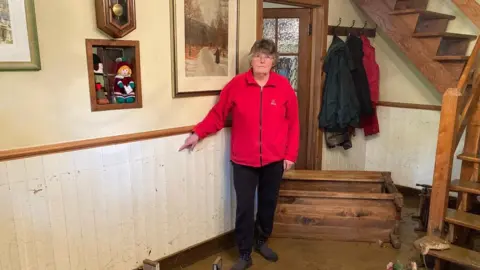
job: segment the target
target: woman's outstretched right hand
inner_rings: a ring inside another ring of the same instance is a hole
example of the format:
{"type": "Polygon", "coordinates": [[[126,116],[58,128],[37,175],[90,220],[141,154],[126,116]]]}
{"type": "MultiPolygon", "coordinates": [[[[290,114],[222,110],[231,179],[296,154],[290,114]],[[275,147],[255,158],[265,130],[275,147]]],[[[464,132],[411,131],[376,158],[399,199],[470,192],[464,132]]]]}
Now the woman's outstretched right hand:
{"type": "Polygon", "coordinates": [[[180,147],[179,151],[181,151],[187,148],[190,148],[188,149],[193,150],[197,143],[198,143],[199,139],[198,135],[194,133],[192,133],[185,141],[185,143],[180,147]]]}

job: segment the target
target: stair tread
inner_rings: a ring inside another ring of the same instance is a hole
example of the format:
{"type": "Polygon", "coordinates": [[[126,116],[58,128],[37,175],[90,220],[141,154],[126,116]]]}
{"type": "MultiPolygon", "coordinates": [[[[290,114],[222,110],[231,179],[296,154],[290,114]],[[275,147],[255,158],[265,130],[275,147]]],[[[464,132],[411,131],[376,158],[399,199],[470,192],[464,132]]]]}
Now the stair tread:
{"type": "Polygon", "coordinates": [[[429,19],[448,19],[452,20],[456,18],[456,17],[452,15],[435,12],[421,9],[406,9],[404,10],[396,10],[389,13],[392,15],[403,15],[419,13],[421,15],[429,19]]]}
{"type": "Polygon", "coordinates": [[[480,157],[479,155],[463,153],[457,156],[460,160],[474,162],[480,163],[480,157]]]}
{"type": "Polygon", "coordinates": [[[433,59],[437,61],[467,61],[469,58],[469,56],[459,55],[445,55],[441,56],[435,56],[433,59]]]}
{"type": "MultiPolygon", "coordinates": [[[[480,253],[473,250],[466,249],[455,245],[450,244],[450,248],[443,250],[434,250],[430,249],[428,253],[430,255],[443,260],[455,263],[461,265],[469,267],[473,267],[475,269],[480,269],[480,253]]],[[[432,236],[425,236],[415,241],[414,245],[417,249],[421,250],[420,244],[424,242],[428,242],[432,241],[444,243],[445,241],[438,237],[432,236]]]]}
{"type": "Polygon", "coordinates": [[[450,185],[450,189],[451,191],[464,192],[472,194],[480,195],[480,183],[465,180],[461,180],[457,179],[453,181],[452,181],[450,185]]]}
{"type": "Polygon", "coordinates": [[[446,222],[457,225],[465,227],[476,230],[480,230],[480,215],[477,215],[449,208],[447,208],[445,219],[446,222]]]}
{"type": "Polygon", "coordinates": [[[476,35],[468,34],[454,33],[446,32],[418,32],[413,34],[414,37],[435,37],[454,38],[458,38],[473,39],[471,40],[476,39],[477,36],[476,35]]]}
{"type": "Polygon", "coordinates": [[[381,172],[372,172],[352,171],[348,172],[336,171],[307,170],[289,170],[284,173],[283,179],[294,180],[320,181],[328,181],[351,182],[360,182],[381,183],[385,181],[381,172]]]}
{"type": "Polygon", "coordinates": [[[279,196],[288,197],[298,197],[321,198],[333,198],[354,199],[358,199],[379,200],[395,200],[395,194],[383,193],[373,193],[351,192],[340,192],[318,191],[296,190],[279,190],[279,196]]]}
{"type": "MultiPolygon", "coordinates": [[[[401,16],[390,15],[393,8],[383,1],[355,0],[351,1],[362,10],[383,32],[393,43],[397,45],[399,50],[403,52],[419,73],[423,74],[430,83],[436,88],[438,92],[443,93],[449,88],[456,87],[458,83],[459,73],[462,69],[449,66],[444,63],[434,60],[433,57],[436,53],[432,51],[432,49],[426,45],[426,40],[413,37],[412,35],[416,27],[413,18],[406,18],[404,17],[416,16],[420,17],[424,24],[429,22],[424,21],[430,19],[428,16],[415,14],[409,16],[399,15],[401,16]]],[[[398,13],[413,12],[422,12],[421,9],[410,9],[404,10],[393,11],[398,13]]],[[[424,14],[436,14],[429,12],[423,11],[424,14]]]]}

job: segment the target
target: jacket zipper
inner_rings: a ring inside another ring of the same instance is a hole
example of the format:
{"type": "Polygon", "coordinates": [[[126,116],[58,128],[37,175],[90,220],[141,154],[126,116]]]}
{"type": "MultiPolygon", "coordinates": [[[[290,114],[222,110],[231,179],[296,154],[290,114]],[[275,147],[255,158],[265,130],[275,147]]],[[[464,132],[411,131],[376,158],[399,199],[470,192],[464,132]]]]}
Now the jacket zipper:
{"type": "Polygon", "coordinates": [[[262,166],[262,108],[263,100],[262,102],[263,94],[263,86],[261,86],[260,89],[260,130],[259,134],[260,138],[260,166],[262,166]]]}

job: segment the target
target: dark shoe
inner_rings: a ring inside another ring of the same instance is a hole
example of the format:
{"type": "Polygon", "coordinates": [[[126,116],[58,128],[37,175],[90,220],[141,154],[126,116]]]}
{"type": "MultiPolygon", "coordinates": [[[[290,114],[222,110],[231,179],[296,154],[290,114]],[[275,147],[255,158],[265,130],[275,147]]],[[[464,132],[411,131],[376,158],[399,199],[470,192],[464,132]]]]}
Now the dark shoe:
{"type": "Polygon", "coordinates": [[[268,247],[266,243],[264,243],[260,245],[256,245],[254,249],[255,251],[256,252],[263,256],[266,260],[273,262],[279,261],[278,260],[278,256],[273,250],[268,247]]]}
{"type": "Polygon", "coordinates": [[[252,266],[253,265],[252,260],[250,257],[248,260],[241,258],[232,266],[233,267],[229,270],[244,270],[252,266]]]}

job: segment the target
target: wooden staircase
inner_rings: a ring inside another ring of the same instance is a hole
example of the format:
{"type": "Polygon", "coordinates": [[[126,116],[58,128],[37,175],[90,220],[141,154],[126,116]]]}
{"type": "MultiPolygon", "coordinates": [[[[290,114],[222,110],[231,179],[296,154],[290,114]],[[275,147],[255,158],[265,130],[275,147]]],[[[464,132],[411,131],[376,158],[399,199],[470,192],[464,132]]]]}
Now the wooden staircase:
{"type": "MultiPolygon", "coordinates": [[[[450,15],[427,11],[428,0],[353,0],[398,46],[409,59],[443,96],[433,180],[427,236],[417,240],[414,245],[420,250],[427,244],[432,247],[427,254],[436,257],[435,269],[443,269],[450,263],[465,266],[469,269],[480,269],[480,252],[473,250],[468,241],[473,231],[480,231],[480,215],[472,212],[474,203],[480,194],[480,106],[478,106],[480,94],[480,74],[477,61],[480,45],[478,38],[470,57],[465,55],[471,41],[477,36],[446,32],[448,23],[456,18],[450,15]],[[455,152],[464,131],[466,131],[463,153],[457,157],[462,163],[460,179],[452,180],[452,169],[455,152]],[[447,204],[450,191],[458,194],[457,205],[455,209],[448,208],[447,204]],[[442,247],[441,243],[449,244],[442,247]]],[[[470,6],[474,4],[474,0],[452,0],[462,9],[472,13],[476,10],[480,11],[480,5],[467,10],[466,6],[459,6],[466,1],[470,6]]]]}
{"type": "Polygon", "coordinates": [[[435,87],[442,94],[449,88],[455,87],[458,82],[468,58],[466,54],[471,41],[477,38],[475,35],[470,35],[446,32],[449,22],[455,19],[455,16],[425,10],[429,0],[352,0],[378,25],[376,26],[388,35],[390,39],[396,43],[400,49],[411,61],[418,69],[435,87]]]}

